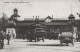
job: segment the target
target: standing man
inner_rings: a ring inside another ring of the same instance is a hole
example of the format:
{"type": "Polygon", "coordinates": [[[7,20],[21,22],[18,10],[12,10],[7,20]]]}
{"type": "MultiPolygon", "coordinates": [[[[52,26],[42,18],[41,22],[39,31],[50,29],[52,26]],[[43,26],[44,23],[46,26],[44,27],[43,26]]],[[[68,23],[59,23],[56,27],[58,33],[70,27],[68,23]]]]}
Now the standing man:
{"type": "Polygon", "coordinates": [[[13,39],[15,39],[15,34],[13,32],[13,39]]]}
{"type": "Polygon", "coordinates": [[[4,40],[3,31],[1,29],[0,34],[0,48],[3,49],[4,45],[4,40]]]}
{"type": "Polygon", "coordinates": [[[8,44],[9,46],[10,40],[11,35],[9,31],[7,35],[8,44]]]}

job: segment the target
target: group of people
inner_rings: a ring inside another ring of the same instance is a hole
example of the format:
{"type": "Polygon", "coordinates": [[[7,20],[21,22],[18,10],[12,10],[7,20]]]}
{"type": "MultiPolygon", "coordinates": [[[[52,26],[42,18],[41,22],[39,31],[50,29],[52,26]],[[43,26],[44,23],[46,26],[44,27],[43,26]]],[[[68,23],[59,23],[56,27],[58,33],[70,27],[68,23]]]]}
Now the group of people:
{"type": "Polygon", "coordinates": [[[47,38],[51,39],[55,39],[56,40],[57,38],[58,40],[61,33],[62,32],[58,29],[56,30],[52,30],[49,32],[47,32],[47,38]]]}
{"type": "Polygon", "coordinates": [[[77,42],[80,42],[80,32],[77,32],[76,38],[77,42]]]}
{"type": "MultiPolygon", "coordinates": [[[[0,49],[3,49],[4,47],[4,45],[5,33],[3,30],[0,30],[0,49]]],[[[10,36],[10,32],[8,32],[8,34],[6,35],[7,41],[8,46],[9,45],[11,34],[10,36]]]]}

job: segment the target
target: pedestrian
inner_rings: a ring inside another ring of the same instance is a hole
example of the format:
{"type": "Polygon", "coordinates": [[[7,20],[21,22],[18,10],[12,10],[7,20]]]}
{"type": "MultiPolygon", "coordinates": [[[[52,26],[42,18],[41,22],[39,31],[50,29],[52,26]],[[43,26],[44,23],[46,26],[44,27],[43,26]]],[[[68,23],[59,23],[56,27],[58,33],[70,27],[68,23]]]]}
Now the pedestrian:
{"type": "Polygon", "coordinates": [[[13,39],[15,39],[15,34],[13,32],[13,39]]]}
{"type": "Polygon", "coordinates": [[[58,41],[61,35],[59,32],[58,37],[58,41]]]}
{"type": "Polygon", "coordinates": [[[0,34],[0,48],[3,49],[4,45],[4,40],[3,31],[1,29],[0,34]]]}
{"type": "Polygon", "coordinates": [[[77,32],[76,39],[78,43],[78,34],[77,32]]]}
{"type": "Polygon", "coordinates": [[[10,33],[9,31],[7,35],[7,40],[9,42],[7,42],[9,46],[11,34],[10,33]]]}

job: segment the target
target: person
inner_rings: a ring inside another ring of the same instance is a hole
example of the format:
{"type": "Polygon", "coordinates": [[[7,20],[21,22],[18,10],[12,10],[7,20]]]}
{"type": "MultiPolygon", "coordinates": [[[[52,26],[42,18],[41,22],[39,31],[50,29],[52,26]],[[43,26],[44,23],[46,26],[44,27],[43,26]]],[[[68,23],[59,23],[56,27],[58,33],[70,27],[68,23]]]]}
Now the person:
{"type": "Polygon", "coordinates": [[[8,32],[7,36],[8,44],[9,46],[10,40],[10,35],[11,37],[10,32],[8,32]]]}
{"type": "Polygon", "coordinates": [[[78,43],[78,34],[77,32],[76,39],[78,43]]]}
{"type": "Polygon", "coordinates": [[[13,39],[15,39],[15,34],[13,32],[13,39]]]}
{"type": "Polygon", "coordinates": [[[59,32],[58,37],[58,41],[61,35],[59,32]]]}
{"type": "Polygon", "coordinates": [[[79,42],[79,36],[80,32],[77,31],[76,36],[76,38],[74,38],[78,41],[76,42],[79,42]]]}
{"type": "Polygon", "coordinates": [[[3,31],[1,29],[0,34],[0,48],[3,49],[4,45],[4,40],[3,31]]]}

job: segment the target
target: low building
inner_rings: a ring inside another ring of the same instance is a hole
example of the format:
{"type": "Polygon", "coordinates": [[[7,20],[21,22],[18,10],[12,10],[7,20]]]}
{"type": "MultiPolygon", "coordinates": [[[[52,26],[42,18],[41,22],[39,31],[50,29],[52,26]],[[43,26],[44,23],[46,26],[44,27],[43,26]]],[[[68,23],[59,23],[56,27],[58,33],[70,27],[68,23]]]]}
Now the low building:
{"type": "Polygon", "coordinates": [[[16,20],[21,16],[18,15],[18,11],[15,7],[14,12],[14,14],[10,17],[7,24],[6,25],[6,33],[10,32],[11,34],[15,34],[16,39],[17,38],[20,38],[25,34],[28,32],[29,32],[35,29],[36,28],[40,27],[44,28],[45,31],[48,32],[60,30],[61,31],[72,31],[74,35],[73,35],[76,39],[76,33],[79,32],[80,32],[80,20],[75,20],[75,18],[73,14],[70,14],[68,18],[70,19],[68,20],[54,20],[54,18],[49,16],[44,19],[39,19],[39,17],[37,17],[33,20],[26,20],[20,21],[16,20]]]}

